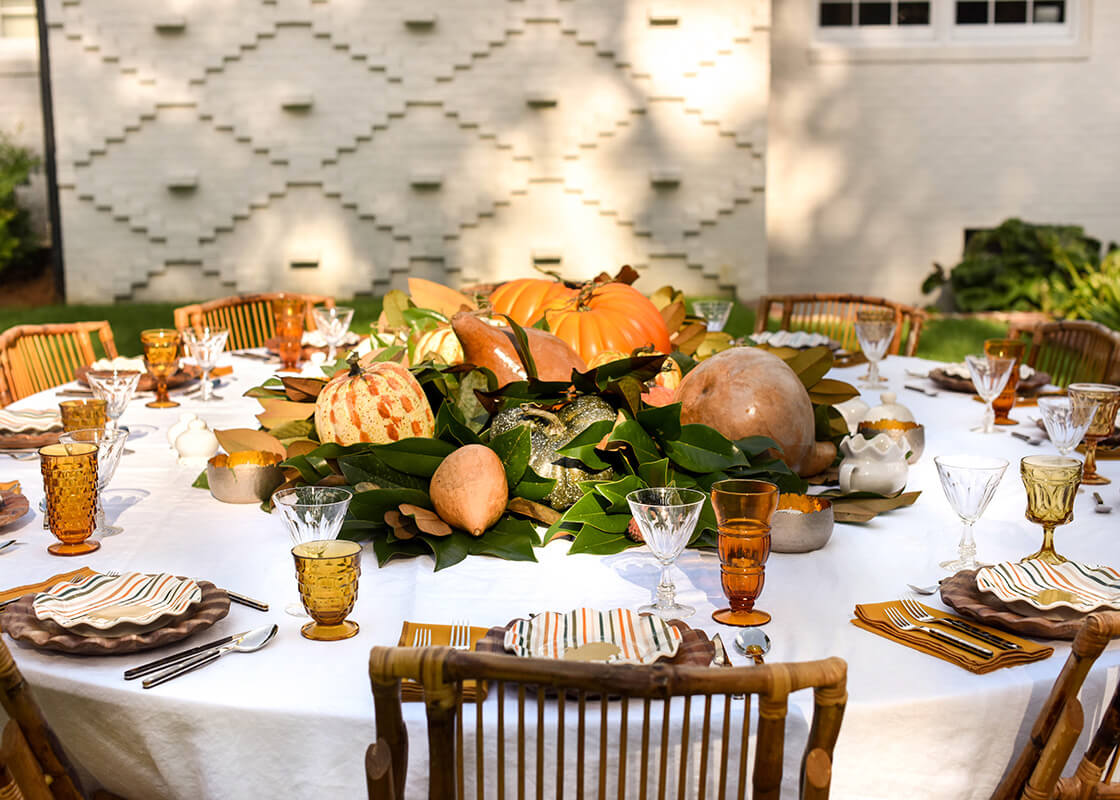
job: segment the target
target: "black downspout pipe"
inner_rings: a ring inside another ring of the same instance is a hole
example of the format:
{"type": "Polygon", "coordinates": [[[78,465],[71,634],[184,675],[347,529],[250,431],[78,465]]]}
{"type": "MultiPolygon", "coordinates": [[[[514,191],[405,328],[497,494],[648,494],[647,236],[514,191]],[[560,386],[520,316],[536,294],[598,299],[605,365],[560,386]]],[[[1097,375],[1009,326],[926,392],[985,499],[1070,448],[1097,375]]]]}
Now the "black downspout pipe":
{"type": "Polygon", "coordinates": [[[48,33],[45,0],[36,0],[36,9],[39,45],[39,69],[44,141],[44,160],[47,184],[47,195],[51,234],[51,258],[53,275],[56,289],[60,298],[65,302],[65,282],[63,256],[61,215],[58,188],[54,120],[50,68],[48,33]]]}

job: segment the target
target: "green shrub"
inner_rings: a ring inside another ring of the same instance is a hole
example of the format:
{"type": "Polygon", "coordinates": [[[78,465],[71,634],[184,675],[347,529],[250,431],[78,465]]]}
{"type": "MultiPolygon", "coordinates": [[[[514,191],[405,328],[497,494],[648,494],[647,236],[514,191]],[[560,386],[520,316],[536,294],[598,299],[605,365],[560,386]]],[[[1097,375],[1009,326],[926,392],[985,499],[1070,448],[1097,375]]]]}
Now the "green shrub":
{"type": "Polygon", "coordinates": [[[0,273],[12,265],[23,263],[39,246],[32,229],[29,212],[18,204],[15,191],[18,186],[25,184],[33,171],[37,170],[40,161],[30,151],[14,144],[6,134],[0,132],[0,273]]]}
{"type": "Polygon", "coordinates": [[[1097,269],[1082,273],[1072,264],[1064,265],[1064,274],[1053,275],[1045,289],[1042,308],[1060,318],[1095,320],[1115,330],[1120,330],[1120,249],[1111,249],[1097,269]]]}
{"type": "MultiPolygon", "coordinates": [[[[977,232],[968,241],[961,262],[953,267],[948,277],[954,302],[960,311],[1044,310],[1053,278],[1073,280],[1093,272],[1098,267],[1101,243],[1085,235],[1082,227],[1032,224],[1013,218],[1003,222],[995,229],[977,232]]],[[[928,277],[921,288],[928,293],[945,281],[944,270],[938,266],[936,272],[928,277]]]]}

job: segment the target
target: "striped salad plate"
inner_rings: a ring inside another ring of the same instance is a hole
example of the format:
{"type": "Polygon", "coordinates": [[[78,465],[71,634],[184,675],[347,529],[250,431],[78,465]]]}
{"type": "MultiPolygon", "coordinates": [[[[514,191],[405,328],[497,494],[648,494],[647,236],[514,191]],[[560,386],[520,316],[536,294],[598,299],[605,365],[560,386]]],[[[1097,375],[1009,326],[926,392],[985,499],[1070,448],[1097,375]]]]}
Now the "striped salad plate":
{"type": "Polygon", "coordinates": [[[662,658],[671,658],[676,654],[682,639],[680,632],[659,617],[639,614],[626,608],[601,611],[588,608],[579,608],[567,613],[550,612],[539,614],[529,620],[517,620],[507,628],[504,644],[506,650],[520,656],[527,657],[619,663],[650,664],[662,658]]]}
{"type": "Polygon", "coordinates": [[[1120,572],[1108,566],[1088,565],[1070,561],[1054,565],[1031,559],[1021,562],[1003,563],[979,569],[976,578],[977,587],[982,591],[991,593],[1006,603],[1024,602],[1040,610],[1066,608],[1085,614],[1101,608],[1120,609],[1120,572]]]}
{"type": "Polygon", "coordinates": [[[86,635],[114,637],[150,631],[186,617],[202,602],[202,589],[195,581],[166,574],[125,573],[117,576],[95,574],[70,582],[59,583],[38,595],[33,602],[33,611],[38,619],[54,623],[71,632],[86,635]]]}

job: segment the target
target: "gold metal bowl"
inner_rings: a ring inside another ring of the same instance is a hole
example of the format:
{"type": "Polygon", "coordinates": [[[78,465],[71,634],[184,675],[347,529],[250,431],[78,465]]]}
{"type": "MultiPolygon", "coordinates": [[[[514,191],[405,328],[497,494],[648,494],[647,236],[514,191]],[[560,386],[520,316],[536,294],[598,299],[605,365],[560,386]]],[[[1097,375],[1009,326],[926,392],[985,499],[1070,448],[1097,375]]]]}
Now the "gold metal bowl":
{"type": "Polygon", "coordinates": [[[826,498],[806,495],[783,493],[771,521],[771,551],[779,553],[803,553],[823,548],[830,539],[834,525],[834,515],[831,501],[826,498]]]}
{"type": "Polygon", "coordinates": [[[220,501],[230,503],[259,503],[269,498],[285,479],[283,471],[278,465],[282,459],[278,454],[261,451],[244,451],[231,454],[217,454],[207,462],[207,479],[211,494],[220,501]]]}
{"type": "Polygon", "coordinates": [[[908,451],[907,462],[912,465],[919,460],[924,450],[925,439],[923,426],[914,422],[885,419],[874,421],[866,421],[859,423],[858,432],[868,439],[880,434],[888,435],[897,442],[902,443],[904,450],[908,451]]]}

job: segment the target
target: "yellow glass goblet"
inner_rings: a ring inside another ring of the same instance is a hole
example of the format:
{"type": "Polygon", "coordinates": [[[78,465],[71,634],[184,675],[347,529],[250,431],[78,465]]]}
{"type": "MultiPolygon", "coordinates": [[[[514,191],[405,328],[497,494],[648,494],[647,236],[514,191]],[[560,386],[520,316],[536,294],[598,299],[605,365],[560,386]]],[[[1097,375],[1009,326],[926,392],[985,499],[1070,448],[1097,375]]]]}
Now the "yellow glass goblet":
{"type": "Polygon", "coordinates": [[[97,550],[101,544],[96,541],[87,541],[94,531],[97,501],[98,447],[95,443],[76,443],[47,445],[39,449],[47,509],[46,513],[48,525],[52,533],[60,542],[49,546],[48,551],[54,555],[65,556],[83,555],[97,550]]]}
{"type": "Polygon", "coordinates": [[[108,420],[107,403],[104,399],[86,399],[66,400],[59,403],[62,424],[64,432],[87,429],[104,428],[108,420]]]}
{"type": "Polygon", "coordinates": [[[156,381],[156,399],[145,404],[148,408],[168,408],[180,406],[178,402],[172,401],[168,398],[167,380],[178,368],[180,337],[178,331],[171,329],[150,329],[141,332],[141,340],[148,369],[156,381]]]}
{"type": "Polygon", "coordinates": [[[321,641],[333,641],[352,637],[359,632],[359,624],[346,619],[356,601],[360,571],[360,544],[345,540],[330,539],[304,542],[292,548],[301,600],[312,621],[301,628],[301,633],[305,638],[321,641]]]}
{"type": "Polygon", "coordinates": [[[1041,550],[1021,560],[1037,560],[1049,564],[1064,563],[1067,559],[1055,552],[1053,541],[1054,527],[1072,522],[1074,501],[1082,475],[1082,464],[1079,460],[1062,456],[1040,455],[1026,457],[1021,460],[1021,475],[1027,494],[1026,518],[1043,527],[1044,536],[1041,550]]]}
{"type": "Polygon", "coordinates": [[[1096,468],[1096,451],[1098,442],[1112,434],[1118,410],[1120,410],[1120,386],[1088,383],[1076,383],[1068,385],[1068,393],[1072,401],[1095,402],[1099,405],[1083,437],[1086,447],[1086,455],[1083,476],[1080,483],[1090,485],[1103,485],[1111,483],[1110,479],[1099,474],[1096,468]]]}

